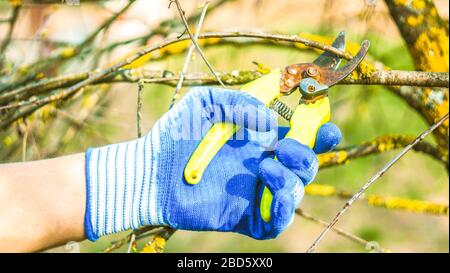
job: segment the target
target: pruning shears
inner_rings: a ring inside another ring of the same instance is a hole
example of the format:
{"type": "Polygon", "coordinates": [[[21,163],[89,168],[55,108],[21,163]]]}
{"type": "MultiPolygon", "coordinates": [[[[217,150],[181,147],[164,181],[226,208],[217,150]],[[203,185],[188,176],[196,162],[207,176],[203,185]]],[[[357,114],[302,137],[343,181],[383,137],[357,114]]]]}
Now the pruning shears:
{"type": "MultiPolygon", "coordinates": [[[[285,137],[294,139],[312,148],[314,148],[317,132],[321,125],[329,121],[330,117],[330,103],[328,97],[328,89],[347,77],[359,64],[364,58],[370,45],[369,41],[365,40],[356,56],[349,61],[346,65],[338,69],[342,58],[326,51],[311,63],[292,64],[282,69],[275,69],[266,75],[244,85],[240,90],[248,93],[276,111],[290,121],[290,130],[285,137]],[[301,98],[297,107],[293,112],[277,98],[291,94],[298,89],[301,94],[301,98]]],[[[188,184],[198,184],[207,166],[221,148],[234,134],[239,127],[231,123],[219,123],[212,126],[190,158],[185,168],[184,176],[188,184]]],[[[263,192],[260,207],[261,218],[267,222],[271,220],[271,205],[273,196],[267,186],[263,192]]],[[[331,45],[341,51],[345,50],[345,33],[341,32],[331,45]]]]}

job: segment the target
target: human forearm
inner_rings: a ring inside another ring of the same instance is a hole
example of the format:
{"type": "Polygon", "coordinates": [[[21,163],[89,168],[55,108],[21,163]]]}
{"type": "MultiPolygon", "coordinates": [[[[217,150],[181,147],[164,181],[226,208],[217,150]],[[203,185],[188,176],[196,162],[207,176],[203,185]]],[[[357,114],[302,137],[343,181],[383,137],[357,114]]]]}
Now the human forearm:
{"type": "Polygon", "coordinates": [[[85,153],[48,160],[0,165],[0,251],[36,251],[59,245],[69,241],[87,238],[93,241],[102,236],[145,225],[169,226],[176,229],[207,231],[237,232],[258,239],[276,238],[291,223],[294,216],[295,206],[302,200],[304,186],[312,181],[317,171],[317,158],[315,152],[325,152],[337,145],[341,137],[339,130],[334,124],[324,124],[317,133],[315,151],[295,140],[283,139],[285,134],[276,135],[276,116],[261,102],[247,94],[231,90],[207,88],[195,88],[157,122],[147,135],[136,140],[89,149],[85,153]],[[188,160],[199,144],[202,136],[198,133],[207,132],[215,123],[233,122],[245,132],[220,149],[208,166],[199,185],[192,185],[185,181],[183,173],[188,160]],[[269,188],[273,196],[270,221],[264,221],[258,211],[264,187],[269,188]],[[276,138],[282,139],[274,146],[276,138]],[[279,161],[273,160],[274,152],[279,161]]]}
{"type": "Polygon", "coordinates": [[[53,159],[29,162],[4,164],[0,165],[0,251],[36,251],[59,245],[72,240],[82,240],[84,236],[83,226],[85,207],[85,185],[84,154],[77,154],[53,159]]]}

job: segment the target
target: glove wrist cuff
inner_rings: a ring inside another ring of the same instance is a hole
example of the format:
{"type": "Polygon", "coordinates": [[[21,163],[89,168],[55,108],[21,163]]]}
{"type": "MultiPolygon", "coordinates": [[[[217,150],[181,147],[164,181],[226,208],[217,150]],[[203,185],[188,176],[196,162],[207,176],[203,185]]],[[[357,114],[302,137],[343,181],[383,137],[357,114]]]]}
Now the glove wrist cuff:
{"type": "Polygon", "coordinates": [[[85,232],[88,239],[94,241],[101,236],[133,228],[134,229],[144,225],[162,225],[161,210],[158,205],[156,176],[159,150],[158,146],[157,134],[151,133],[146,136],[132,141],[86,150],[86,180],[87,190],[86,199],[85,232]]]}

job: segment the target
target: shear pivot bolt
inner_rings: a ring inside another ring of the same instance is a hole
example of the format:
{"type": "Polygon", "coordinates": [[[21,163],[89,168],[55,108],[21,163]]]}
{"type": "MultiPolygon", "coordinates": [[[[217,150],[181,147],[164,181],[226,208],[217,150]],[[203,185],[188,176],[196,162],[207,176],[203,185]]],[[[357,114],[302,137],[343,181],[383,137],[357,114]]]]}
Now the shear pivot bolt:
{"type": "Polygon", "coordinates": [[[314,92],[315,91],[315,87],[313,85],[309,85],[307,88],[308,91],[310,92],[314,92]]]}
{"type": "Polygon", "coordinates": [[[318,70],[314,67],[309,67],[306,72],[309,77],[313,77],[317,75],[318,74],[318,70]]]}

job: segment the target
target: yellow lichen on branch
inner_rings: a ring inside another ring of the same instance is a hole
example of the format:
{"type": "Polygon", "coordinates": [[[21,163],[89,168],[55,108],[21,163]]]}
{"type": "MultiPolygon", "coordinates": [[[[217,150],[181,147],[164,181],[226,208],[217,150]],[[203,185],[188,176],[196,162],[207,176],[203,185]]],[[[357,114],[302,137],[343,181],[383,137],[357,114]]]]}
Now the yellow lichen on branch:
{"type": "Polygon", "coordinates": [[[340,164],[348,162],[348,153],[345,151],[338,151],[334,152],[331,152],[325,153],[318,155],[319,166],[323,166],[327,164],[328,163],[334,162],[336,164],[340,164]]]}
{"type": "Polygon", "coordinates": [[[324,196],[331,196],[336,195],[336,188],[332,186],[319,184],[311,184],[305,187],[305,193],[309,195],[324,196]]]}
{"type": "MultiPolygon", "coordinates": [[[[163,57],[179,54],[185,52],[189,48],[191,44],[191,40],[181,40],[160,49],[143,55],[129,64],[122,67],[124,69],[129,69],[142,67],[144,65],[149,61],[155,59],[159,59],[163,57]]],[[[146,48],[146,46],[142,46],[118,58],[108,65],[111,66],[116,64],[130,57],[146,48]]],[[[197,43],[201,46],[207,46],[214,45],[218,43],[223,39],[219,38],[208,38],[206,39],[200,39],[197,43]]]]}
{"type": "Polygon", "coordinates": [[[418,37],[416,41],[413,45],[414,49],[413,53],[416,64],[419,69],[425,71],[440,72],[444,72],[449,71],[449,39],[448,34],[444,28],[432,27],[421,33],[418,37]]]}
{"type": "Polygon", "coordinates": [[[416,213],[421,213],[437,215],[449,215],[449,209],[448,205],[434,203],[425,201],[417,200],[412,200],[403,198],[393,197],[384,197],[376,195],[370,195],[367,199],[368,205],[378,207],[383,207],[389,209],[396,209],[403,210],[416,213]]]}
{"type": "Polygon", "coordinates": [[[73,47],[67,47],[62,50],[61,55],[64,58],[71,58],[76,53],[76,49],[73,47]]]}
{"type": "Polygon", "coordinates": [[[156,236],[150,240],[142,249],[140,252],[141,253],[160,253],[164,251],[164,249],[166,242],[165,238],[164,238],[160,236],[156,236]]]}
{"type": "Polygon", "coordinates": [[[9,4],[13,7],[17,7],[22,5],[23,3],[23,1],[21,0],[9,0],[9,4]]]}
{"type": "MultiPolygon", "coordinates": [[[[378,195],[370,195],[366,198],[362,199],[366,204],[370,206],[383,208],[393,210],[400,210],[414,213],[427,214],[442,216],[449,216],[449,205],[427,201],[410,199],[390,196],[386,197],[378,195]]],[[[352,196],[352,194],[348,192],[339,190],[335,187],[330,185],[313,183],[305,187],[305,194],[313,196],[329,197],[334,196],[342,198],[348,198],[352,196]]]]}
{"type": "MultiPolygon", "coordinates": [[[[385,0],[392,17],[397,25],[404,39],[413,58],[416,69],[424,71],[435,72],[449,72],[449,46],[448,23],[441,19],[433,2],[434,1],[416,0],[385,0]]],[[[417,92],[418,97],[421,98],[421,112],[430,125],[436,122],[449,111],[449,96],[448,89],[444,90],[440,89],[423,88],[417,92]]],[[[449,122],[447,121],[436,131],[435,135],[441,149],[446,150],[449,146],[448,135],[449,137],[449,122]]]]}
{"type": "MultiPolygon", "coordinates": [[[[349,160],[374,154],[386,152],[396,149],[402,148],[412,142],[414,138],[410,136],[400,135],[382,135],[370,141],[367,141],[359,145],[345,148],[338,150],[325,153],[318,155],[319,167],[321,168],[330,167],[336,165],[347,164],[349,160]]],[[[422,152],[439,160],[442,162],[448,162],[448,153],[445,151],[441,151],[435,147],[428,143],[423,142],[413,147],[417,151],[422,152]]]]}
{"type": "Polygon", "coordinates": [[[371,78],[371,77],[376,70],[376,69],[373,64],[370,63],[366,61],[362,61],[356,69],[352,72],[350,76],[352,80],[368,79],[371,78]]]}

